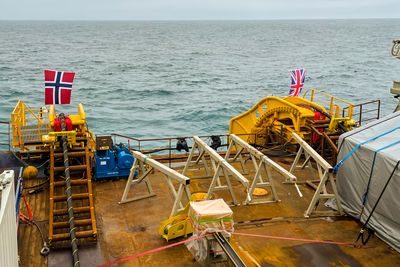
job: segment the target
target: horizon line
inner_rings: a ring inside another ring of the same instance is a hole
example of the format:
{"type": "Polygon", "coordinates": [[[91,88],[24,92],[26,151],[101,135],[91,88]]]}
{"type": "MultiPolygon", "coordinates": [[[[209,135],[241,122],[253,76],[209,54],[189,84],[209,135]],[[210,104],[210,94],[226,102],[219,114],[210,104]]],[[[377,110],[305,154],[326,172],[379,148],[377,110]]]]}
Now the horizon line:
{"type": "Polygon", "coordinates": [[[231,19],[225,18],[227,19],[206,19],[208,18],[200,19],[0,19],[0,21],[53,21],[57,22],[57,21],[61,22],[72,21],[84,21],[91,22],[89,21],[98,22],[124,22],[135,21],[139,22],[162,21],[291,21],[295,21],[303,20],[301,21],[324,20],[393,20],[400,19],[400,17],[372,17],[358,18],[350,17],[348,18],[270,18],[268,19],[264,18],[244,19],[246,18],[241,19],[235,18],[231,19]]]}

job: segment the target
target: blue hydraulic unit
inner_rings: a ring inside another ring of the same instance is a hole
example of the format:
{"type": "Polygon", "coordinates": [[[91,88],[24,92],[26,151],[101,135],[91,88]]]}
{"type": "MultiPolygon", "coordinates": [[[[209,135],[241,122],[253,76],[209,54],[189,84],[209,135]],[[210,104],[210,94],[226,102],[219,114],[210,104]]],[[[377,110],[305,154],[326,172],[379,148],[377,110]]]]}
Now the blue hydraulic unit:
{"type": "Polygon", "coordinates": [[[95,171],[94,180],[97,181],[110,180],[118,178],[125,178],[129,176],[130,170],[133,164],[134,158],[128,149],[125,145],[121,143],[117,145],[113,144],[111,136],[97,136],[96,139],[95,166],[95,171]]]}

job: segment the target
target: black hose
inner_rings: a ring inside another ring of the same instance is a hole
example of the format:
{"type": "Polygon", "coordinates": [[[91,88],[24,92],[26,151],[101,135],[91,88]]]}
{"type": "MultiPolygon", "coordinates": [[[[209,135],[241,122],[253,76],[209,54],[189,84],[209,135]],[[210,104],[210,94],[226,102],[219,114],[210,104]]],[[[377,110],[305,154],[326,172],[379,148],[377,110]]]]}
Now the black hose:
{"type": "Polygon", "coordinates": [[[35,220],[31,220],[28,218],[26,218],[26,219],[30,225],[31,224],[35,225],[40,234],[42,240],[43,246],[40,252],[41,255],[43,256],[47,256],[49,254],[50,250],[50,248],[49,248],[43,233],[40,227],[35,220]]]}
{"type": "Polygon", "coordinates": [[[26,190],[33,189],[37,189],[45,185],[46,185],[49,180],[49,178],[46,179],[46,180],[37,184],[30,186],[25,186],[23,187],[25,191],[26,190]]]}

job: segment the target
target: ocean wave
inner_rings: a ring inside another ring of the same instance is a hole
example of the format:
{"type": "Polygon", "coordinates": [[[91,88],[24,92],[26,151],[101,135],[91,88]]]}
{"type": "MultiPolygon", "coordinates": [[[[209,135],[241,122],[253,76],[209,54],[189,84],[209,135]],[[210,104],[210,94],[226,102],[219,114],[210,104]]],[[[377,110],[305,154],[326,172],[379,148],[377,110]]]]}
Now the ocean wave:
{"type": "Polygon", "coordinates": [[[387,41],[387,36],[393,36],[393,30],[400,26],[400,20],[383,21],[378,24],[373,21],[323,22],[304,21],[302,27],[293,27],[298,22],[238,22],[225,27],[216,22],[198,23],[167,23],[127,22],[122,24],[103,22],[90,23],[76,22],[73,32],[73,42],[65,45],[65,36],[70,36],[71,29],[68,23],[56,22],[38,22],[31,26],[29,22],[11,22],[13,30],[9,32],[0,49],[1,58],[0,71],[0,117],[9,118],[10,113],[19,98],[26,101],[31,107],[43,106],[43,68],[76,71],[72,94],[72,106],[60,106],[56,109],[75,113],[77,103],[84,103],[89,125],[97,133],[123,132],[139,136],[188,135],[226,132],[230,119],[251,107],[266,95],[287,95],[290,79],[288,70],[295,66],[307,68],[305,88],[318,87],[341,98],[351,101],[359,101],[377,97],[382,98],[383,115],[393,110],[396,103],[389,93],[392,80],[399,77],[399,62],[388,56],[391,40],[387,41]],[[313,42],[293,41],[293,35],[306,37],[313,42]],[[338,45],[327,41],[332,39],[332,33],[342,42],[338,45]],[[30,36],[29,41],[21,41],[22,33],[30,36]],[[354,45],[359,43],[362,36],[362,45],[354,45]],[[168,35],[159,35],[161,31],[168,35]]]}

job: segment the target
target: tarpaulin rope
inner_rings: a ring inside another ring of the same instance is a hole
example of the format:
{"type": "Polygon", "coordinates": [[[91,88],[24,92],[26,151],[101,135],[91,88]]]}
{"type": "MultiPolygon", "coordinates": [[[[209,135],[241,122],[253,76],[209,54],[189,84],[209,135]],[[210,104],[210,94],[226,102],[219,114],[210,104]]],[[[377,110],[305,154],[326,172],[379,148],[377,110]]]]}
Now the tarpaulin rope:
{"type": "Polygon", "coordinates": [[[376,140],[393,132],[400,129],[400,127],[396,127],[394,128],[376,136],[366,140],[362,142],[357,145],[344,157],[336,164],[337,165],[333,167],[334,173],[336,173],[346,160],[349,158],[363,145],[376,140]]]}
{"type": "Polygon", "coordinates": [[[361,210],[359,219],[361,219],[367,200],[368,195],[371,181],[372,180],[373,172],[376,160],[377,154],[382,151],[386,149],[396,145],[400,143],[400,140],[385,146],[375,151],[372,164],[370,173],[366,190],[362,198],[362,205],[363,205],[361,210]]]}
{"type": "Polygon", "coordinates": [[[395,172],[398,167],[400,163],[400,160],[399,160],[393,169],[393,170],[387,181],[384,186],[376,202],[369,215],[367,219],[363,225],[357,238],[355,242],[356,243],[361,239],[363,245],[365,245],[367,243],[374,232],[372,229],[372,231],[368,231],[368,236],[365,240],[364,237],[364,233],[367,228],[369,221],[370,220],[378,205],[389,183],[393,177],[395,172]]]}
{"type": "Polygon", "coordinates": [[[203,238],[206,236],[212,235],[210,234],[206,234],[208,235],[203,235],[194,237],[181,241],[171,244],[153,249],[149,250],[136,254],[130,256],[114,261],[102,264],[97,266],[98,267],[105,267],[113,265],[119,263],[131,260],[150,254],[167,249],[173,247],[203,238]]]}
{"type": "Polygon", "coordinates": [[[399,115],[400,117],[400,111],[397,115],[384,119],[381,120],[377,123],[372,123],[363,128],[358,130],[359,131],[353,131],[349,134],[345,136],[344,137],[338,149],[339,153],[341,149],[345,139],[349,137],[357,134],[366,130],[382,123],[398,117],[399,115]]]}
{"type": "MultiPolygon", "coordinates": [[[[333,244],[334,245],[354,247],[354,243],[350,242],[341,242],[321,240],[290,237],[275,236],[244,233],[235,232],[233,235],[242,236],[254,237],[271,239],[282,240],[295,241],[307,243],[333,244]]],[[[114,261],[102,264],[96,267],[105,267],[113,265],[119,263],[131,260],[150,254],[167,249],[173,247],[189,242],[194,241],[213,234],[206,234],[194,237],[181,241],[171,244],[153,249],[149,250],[139,253],[114,261]]]]}

